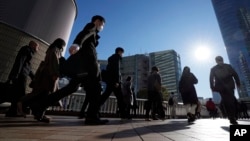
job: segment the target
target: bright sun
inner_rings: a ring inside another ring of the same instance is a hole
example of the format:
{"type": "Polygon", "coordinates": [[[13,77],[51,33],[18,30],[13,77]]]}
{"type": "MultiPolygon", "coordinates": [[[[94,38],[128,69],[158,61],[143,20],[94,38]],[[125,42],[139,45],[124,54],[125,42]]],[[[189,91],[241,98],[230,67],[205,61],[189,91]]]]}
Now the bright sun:
{"type": "Polygon", "coordinates": [[[210,49],[208,47],[204,46],[198,46],[195,50],[195,56],[198,61],[205,61],[209,59],[210,55],[210,49]]]}

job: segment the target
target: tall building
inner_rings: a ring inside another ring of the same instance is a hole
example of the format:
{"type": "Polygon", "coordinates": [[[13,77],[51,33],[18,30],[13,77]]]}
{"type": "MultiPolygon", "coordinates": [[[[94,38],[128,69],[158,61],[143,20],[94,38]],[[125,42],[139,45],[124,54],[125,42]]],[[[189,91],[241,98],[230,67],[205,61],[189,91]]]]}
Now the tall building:
{"type": "Polygon", "coordinates": [[[63,38],[67,43],[77,14],[77,8],[75,0],[25,0],[0,0],[0,64],[0,81],[6,81],[11,68],[13,64],[18,51],[21,47],[28,44],[31,39],[39,43],[40,49],[38,53],[32,58],[33,70],[35,71],[40,63],[40,61],[44,59],[45,53],[49,45],[57,38],[63,38]]]}
{"type": "Polygon", "coordinates": [[[150,61],[150,68],[154,66],[157,66],[159,69],[162,79],[162,85],[166,88],[168,92],[173,92],[176,94],[178,94],[179,99],[180,97],[178,89],[178,85],[181,74],[181,67],[180,56],[173,50],[167,50],[165,51],[154,52],[149,54],[150,61]]]}
{"type": "Polygon", "coordinates": [[[122,80],[125,81],[127,77],[127,76],[131,76],[133,79],[133,83],[134,91],[137,92],[142,89],[147,87],[147,78],[149,70],[149,59],[147,55],[139,54],[136,55],[123,57],[121,64],[121,68],[120,68],[122,76],[122,80]]]}
{"type": "Polygon", "coordinates": [[[250,0],[212,0],[212,2],[214,9],[218,22],[222,35],[227,52],[230,63],[239,75],[242,84],[241,88],[238,92],[240,98],[250,97],[250,41],[250,0]]]}

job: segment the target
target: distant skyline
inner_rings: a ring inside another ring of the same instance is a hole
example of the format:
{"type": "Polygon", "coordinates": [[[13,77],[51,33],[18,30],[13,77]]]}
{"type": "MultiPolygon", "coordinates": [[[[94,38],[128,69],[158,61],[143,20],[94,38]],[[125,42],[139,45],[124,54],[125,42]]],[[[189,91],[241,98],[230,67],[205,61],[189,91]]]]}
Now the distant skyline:
{"type": "MultiPolygon", "coordinates": [[[[180,55],[182,68],[185,66],[189,66],[194,74],[198,79],[199,83],[195,86],[199,97],[209,98],[213,96],[209,86],[209,78],[210,68],[215,65],[214,57],[218,55],[224,56],[225,63],[229,63],[225,47],[212,5],[211,0],[159,0],[155,1],[149,0],[125,0],[127,1],[119,0],[76,0],[78,11],[67,46],[69,47],[78,33],[82,30],[86,23],[90,22],[92,16],[97,15],[102,15],[106,20],[104,29],[100,34],[101,37],[97,49],[98,55],[98,59],[106,60],[110,55],[114,53],[115,48],[119,46],[123,47],[125,50],[124,56],[128,56],[138,54],[145,54],[160,51],[173,49],[180,55]]],[[[67,47],[65,58],[69,56],[67,47]]],[[[238,97],[237,92],[236,95],[238,97]]]]}

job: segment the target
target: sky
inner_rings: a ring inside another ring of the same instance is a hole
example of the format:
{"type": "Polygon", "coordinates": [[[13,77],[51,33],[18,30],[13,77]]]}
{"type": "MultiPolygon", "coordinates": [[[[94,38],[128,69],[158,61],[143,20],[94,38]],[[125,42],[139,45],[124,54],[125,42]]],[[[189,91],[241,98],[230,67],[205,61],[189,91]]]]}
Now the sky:
{"type": "MultiPolygon", "coordinates": [[[[76,0],[78,10],[76,19],[74,23],[68,43],[68,48],[71,44],[76,36],[91,19],[95,15],[102,15],[106,21],[103,31],[98,34],[101,36],[97,49],[98,59],[106,60],[109,56],[113,54],[116,47],[120,46],[125,49],[124,57],[137,54],[142,54],[173,49],[180,55],[182,68],[185,66],[189,66],[192,73],[198,78],[198,84],[195,85],[198,97],[208,98],[213,96],[209,85],[209,76],[210,70],[215,64],[214,58],[218,55],[221,55],[224,59],[224,63],[229,63],[228,58],[217,20],[214,11],[211,0],[76,0]]],[[[70,55],[66,52],[66,58],[70,55]]]]}

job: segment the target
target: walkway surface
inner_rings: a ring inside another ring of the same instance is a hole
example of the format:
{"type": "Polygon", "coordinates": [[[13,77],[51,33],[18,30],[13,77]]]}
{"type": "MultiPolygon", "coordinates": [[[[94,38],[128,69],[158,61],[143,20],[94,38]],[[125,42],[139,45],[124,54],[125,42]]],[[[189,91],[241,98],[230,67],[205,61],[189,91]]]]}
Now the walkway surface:
{"type": "MultiPolygon", "coordinates": [[[[3,116],[5,115],[0,115],[0,141],[229,141],[229,124],[228,120],[224,119],[200,119],[196,120],[194,124],[188,124],[186,119],[168,119],[164,121],[159,120],[155,121],[146,121],[143,119],[135,119],[128,121],[121,122],[119,118],[107,118],[111,121],[105,125],[92,126],[88,126],[84,124],[84,120],[71,116],[50,116],[53,118],[50,124],[36,122],[31,115],[26,118],[7,118],[3,116]]],[[[239,124],[250,125],[250,120],[240,120],[239,124]]]]}

